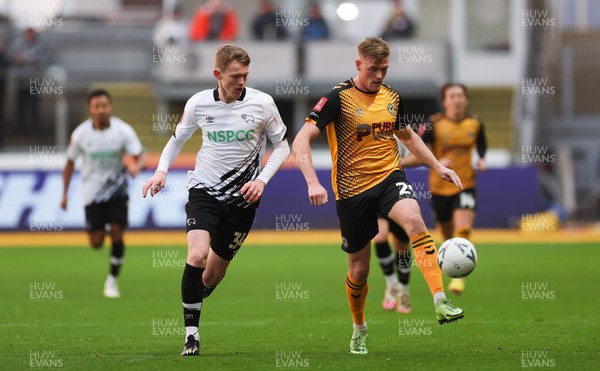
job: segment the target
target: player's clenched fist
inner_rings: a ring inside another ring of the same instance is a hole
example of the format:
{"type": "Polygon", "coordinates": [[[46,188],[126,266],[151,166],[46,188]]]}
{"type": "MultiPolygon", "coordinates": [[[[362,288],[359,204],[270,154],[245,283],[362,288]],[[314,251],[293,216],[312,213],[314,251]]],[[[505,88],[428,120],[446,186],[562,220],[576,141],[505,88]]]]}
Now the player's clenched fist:
{"type": "Polygon", "coordinates": [[[263,191],[264,191],[265,183],[258,179],[248,182],[241,188],[240,193],[247,202],[252,203],[258,201],[262,195],[263,191]]]}
{"type": "Polygon", "coordinates": [[[318,183],[308,185],[308,192],[311,205],[319,206],[327,203],[328,199],[327,190],[322,186],[318,183]]]}
{"type": "Polygon", "coordinates": [[[150,195],[153,197],[165,186],[166,182],[166,173],[162,171],[157,171],[151,178],[147,180],[142,191],[142,195],[145,199],[148,191],[150,191],[150,195]]]}

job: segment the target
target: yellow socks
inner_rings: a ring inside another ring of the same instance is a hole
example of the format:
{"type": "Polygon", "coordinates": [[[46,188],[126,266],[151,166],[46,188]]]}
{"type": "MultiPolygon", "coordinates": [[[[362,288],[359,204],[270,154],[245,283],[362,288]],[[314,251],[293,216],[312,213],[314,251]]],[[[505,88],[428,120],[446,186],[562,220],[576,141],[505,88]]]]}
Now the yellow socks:
{"type": "Polygon", "coordinates": [[[411,239],[413,250],[414,260],[421,271],[433,296],[436,292],[444,292],[443,287],[442,274],[437,261],[437,251],[434,242],[429,233],[426,231],[415,235],[411,239]]]}
{"type": "Polygon", "coordinates": [[[348,272],[346,279],[346,284],[345,284],[349,305],[352,315],[354,323],[358,325],[362,325],[365,321],[364,311],[367,293],[368,291],[368,286],[366,281],[362,282],[359,282],[353,279],[348,272]]]}

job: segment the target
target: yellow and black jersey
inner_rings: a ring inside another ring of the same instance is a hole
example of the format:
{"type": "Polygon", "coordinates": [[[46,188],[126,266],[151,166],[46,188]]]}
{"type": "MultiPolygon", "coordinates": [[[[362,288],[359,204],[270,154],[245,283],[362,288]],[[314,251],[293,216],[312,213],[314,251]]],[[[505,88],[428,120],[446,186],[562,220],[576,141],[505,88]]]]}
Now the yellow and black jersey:
{"type": "MultiPolygon", "coordinates": [[[[450,160],[451,165],[449,166],[461,179],[464,189],[476,188],[475,173],[472,164],[472,152],[476,146],[479,158],[484,158],[487,146],[483,123],[475,116],[469,115],[460,121],[456,122],[444,116],[433,122],[430,130],[426,131],[422,138],[425,143],[430,144],[433,153],[438,160],[445,159],[450,160]]],[[[431,170],[429,177],[430,190],[434,195],[449,196],[454,195],[462,191],[453,184],[440,178],[435,171],[431,170]]]]}
{"type": "Polygon", "coordinates": [[[384,84],[377,93],[369,93],[359,90],[351,79],[336,86],[319,100],[306,120],[316,125],[321,131],[326,130],[333,163],[332,174],[332,185],[337,200],[346,199],[359,194],[378,184],[394,171],[400,169],[400,156],[397,143],[392,133],[399,128],[398,117],[404,113],[399,93],[384,84]]]}

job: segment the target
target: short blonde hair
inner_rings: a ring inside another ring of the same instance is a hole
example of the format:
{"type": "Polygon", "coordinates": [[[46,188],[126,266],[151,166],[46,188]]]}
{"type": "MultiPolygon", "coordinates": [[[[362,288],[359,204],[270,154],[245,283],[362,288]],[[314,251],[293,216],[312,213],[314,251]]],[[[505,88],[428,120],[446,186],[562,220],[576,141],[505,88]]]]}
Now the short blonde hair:
{"type": "Polygon", "coordinates": [[[366,59],[372,59],[376,64],[380,63],[383,59],[388,58],[390,54],[390,50],[389,46],[387,42],[380,38],[374,37],[366,37],[359,43],[357,47],[359,55],[360,56],[366,59]]]}
{"type": "Polygon", "coordinates": [[[218,47],[216,54],[215,67],[223,72],[231,63],[236,61],[245,66],[248,66],[250,63],[250,58],[247,52],[243,49],[235,45],[230,44],[226,44],[218,47]]]}

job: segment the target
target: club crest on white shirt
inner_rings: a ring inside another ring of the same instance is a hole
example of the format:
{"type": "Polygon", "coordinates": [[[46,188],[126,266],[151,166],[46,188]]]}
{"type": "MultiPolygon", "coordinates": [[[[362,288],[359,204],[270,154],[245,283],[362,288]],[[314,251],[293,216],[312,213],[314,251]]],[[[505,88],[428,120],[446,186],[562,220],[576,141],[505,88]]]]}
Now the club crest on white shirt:
{"type": "Polygon", "coordinates": [[[255,121],[255,119],[253,115],[249,114],[241,114],[241,116],[245,121],[246,123],[250,123],[250,122],[254,123],[255,121]]]}

